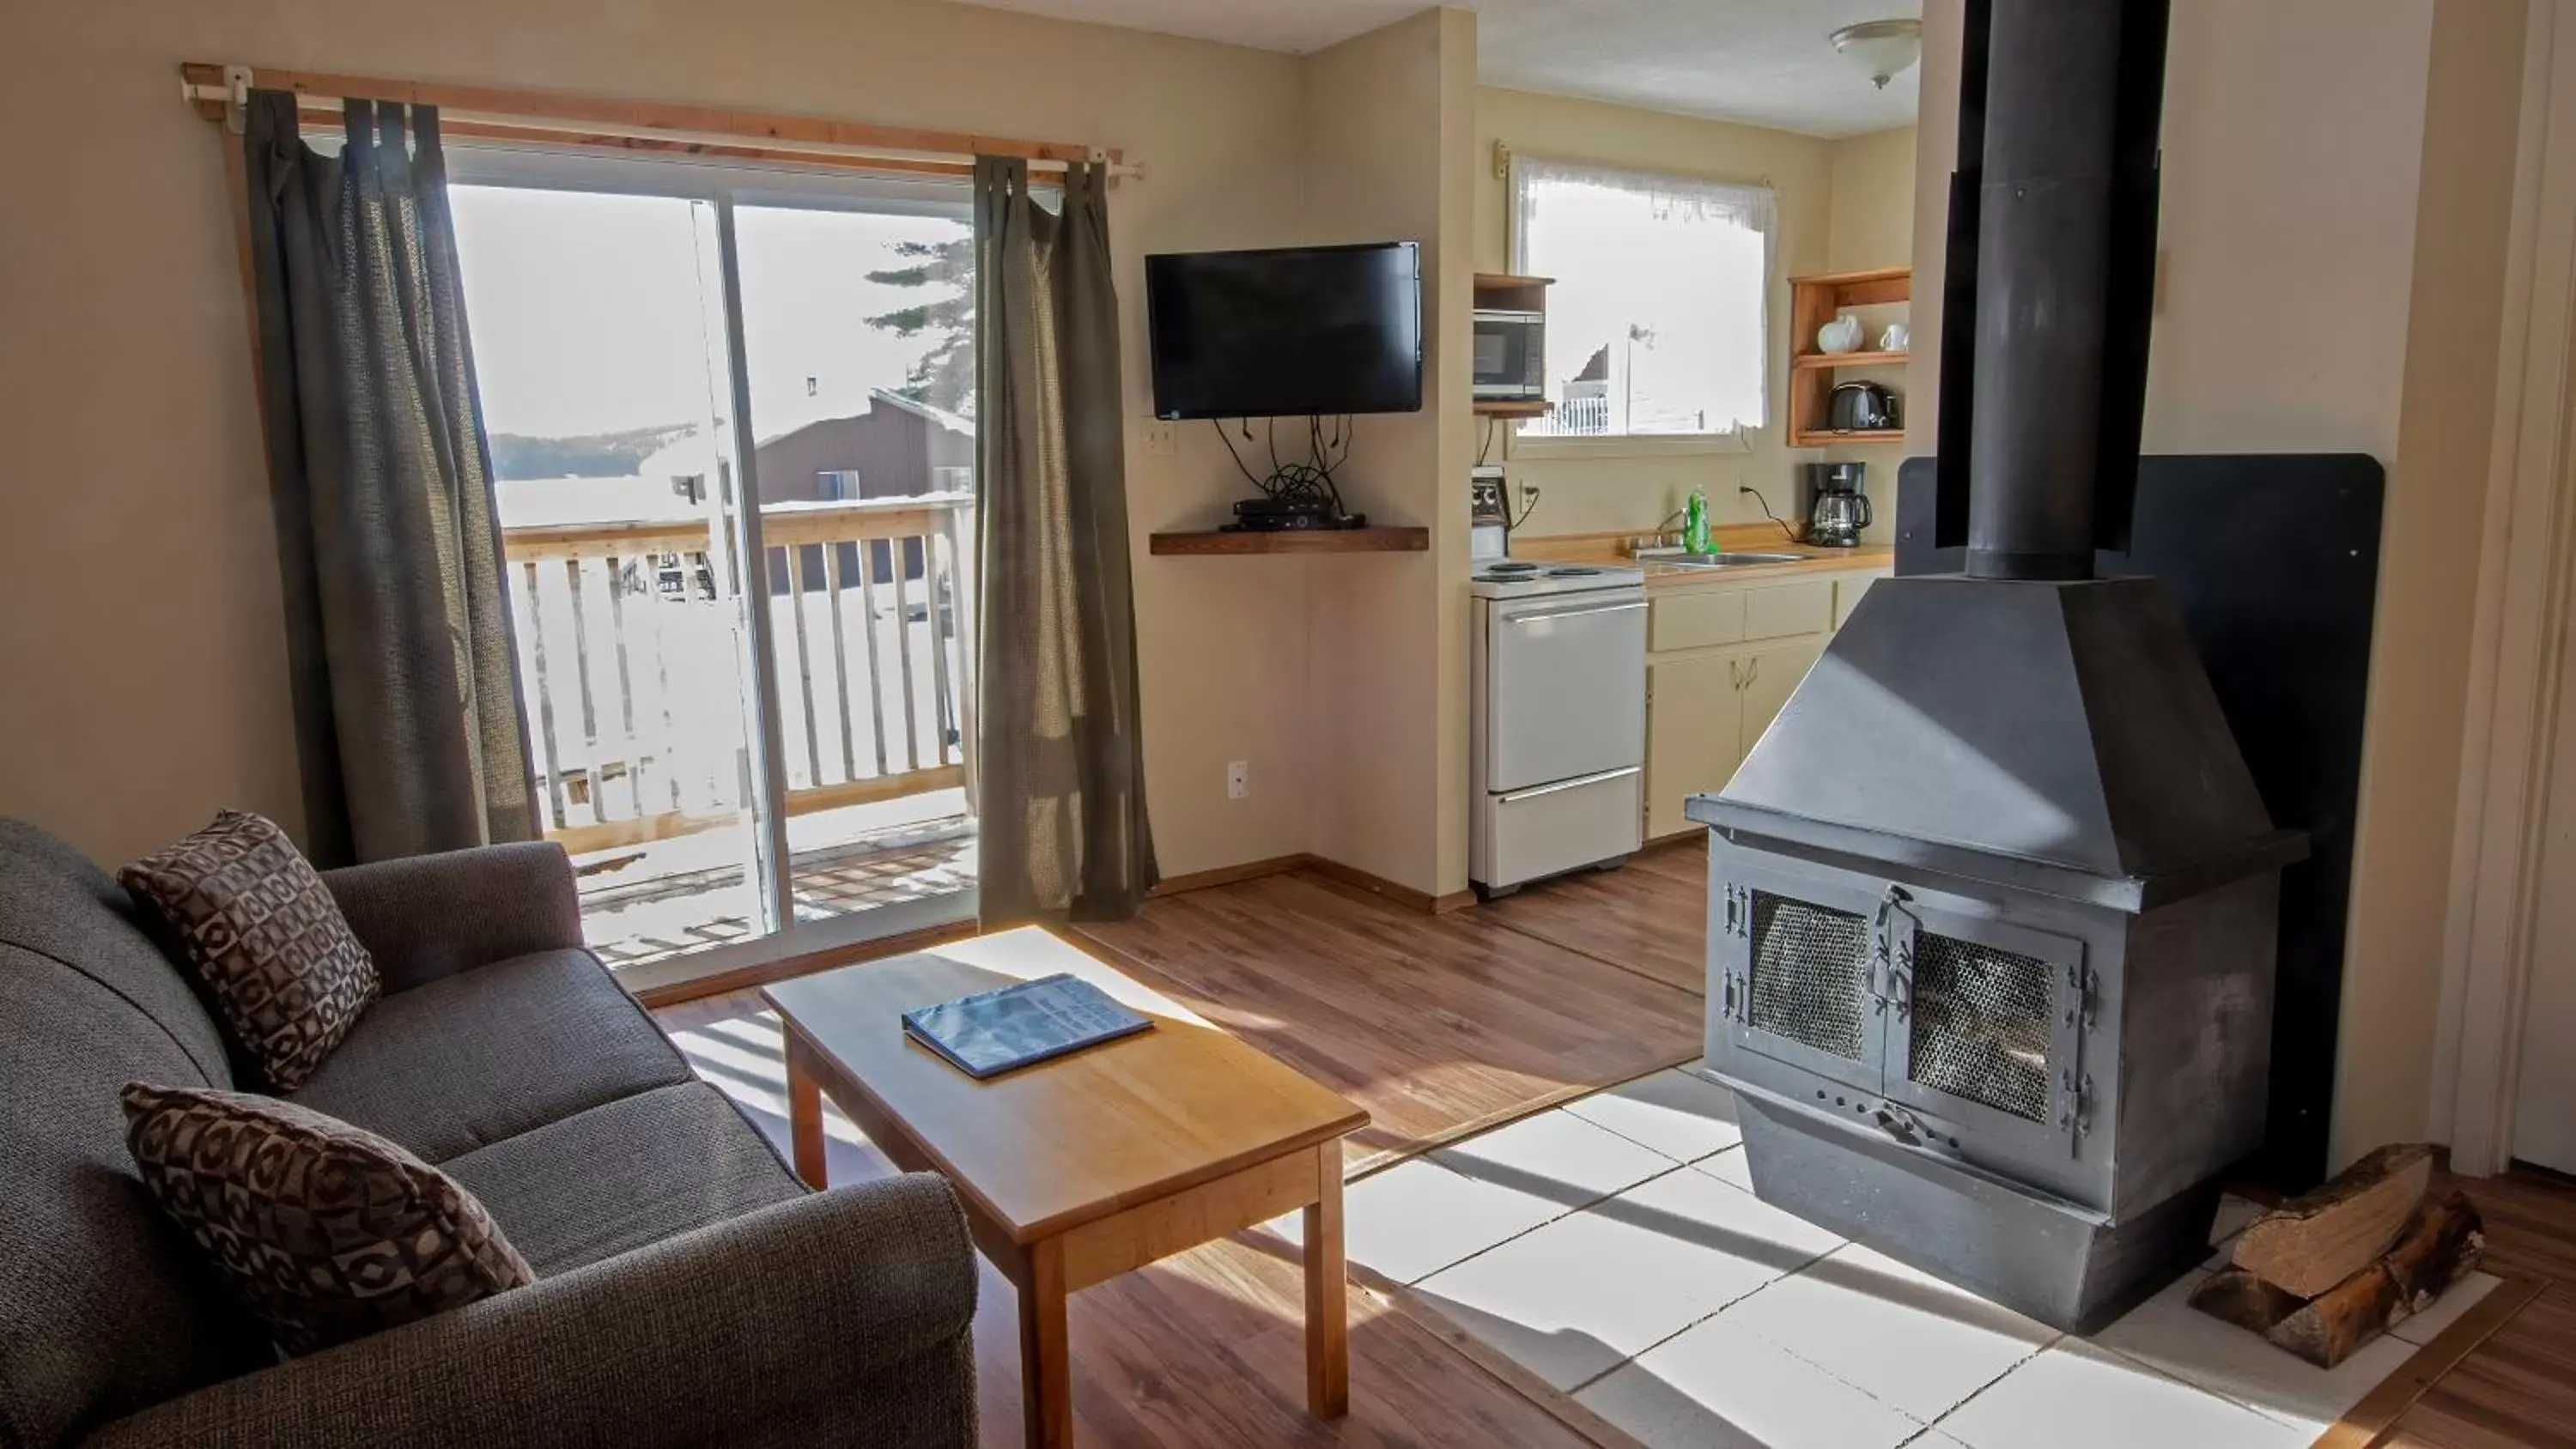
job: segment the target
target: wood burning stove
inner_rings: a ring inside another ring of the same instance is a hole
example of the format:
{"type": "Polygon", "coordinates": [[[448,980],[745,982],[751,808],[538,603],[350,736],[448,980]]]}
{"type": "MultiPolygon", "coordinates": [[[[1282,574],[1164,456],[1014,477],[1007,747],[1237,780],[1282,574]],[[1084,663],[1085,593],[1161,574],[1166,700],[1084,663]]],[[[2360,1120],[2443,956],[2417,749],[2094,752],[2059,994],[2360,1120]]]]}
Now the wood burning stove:
{"type": "Polygon", "coordinates": [[[2200,1252],[2222,1172],[2263,1140],[2279,869],[2305,854],[2304,836],[2272,828],[2166,595],[2147,579],[2031,584],[1934,577],[1888,580],[1874,589],[1726,789],[1686,807],[1711,830],[1708,1064],[1738,1094],[1754,1188],[1762,1197],[2064,1328],[2092,1328],[2156,1287],[2200,1252]]]}
{"type": "Polygon", "coordinates": [[[2152,579],[2091,577],[2096,546],[2118,546],[2134,485],[2154,231],[2154,138],[2162,75],[2164,0],[1971,0],[1944,364],[1942,466],[1966,471],[1965,574],[1891,579],[1872,589],[1723,791],[1686,807],[1711,828],[1708,1065],[1737,1091],[1753,1187],[1765,1199],[2064,1329],[2091,1330],[2153,1291],[2202,1253],[2223,1170],[2263,1141],[2280,867],[2304,856],[2304,836],[2273,828],[2171,600],[2152,579]]]}

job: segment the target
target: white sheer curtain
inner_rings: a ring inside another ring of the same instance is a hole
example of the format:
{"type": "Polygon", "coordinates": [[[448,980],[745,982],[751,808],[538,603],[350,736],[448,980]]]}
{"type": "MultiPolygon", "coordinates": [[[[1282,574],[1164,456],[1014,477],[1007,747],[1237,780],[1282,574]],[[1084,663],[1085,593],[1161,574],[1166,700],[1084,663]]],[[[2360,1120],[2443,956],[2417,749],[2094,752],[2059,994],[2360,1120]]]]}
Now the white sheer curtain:
{"type": "Polygon", "coordinates": [[[1513,156],[1511,165],[1513,271],[1556,278],[1549,295],[1546,384],[1553,415],[1523,425],[1523,436],[1723,434],[1764,426],[1767,412],[1767,315],[1776,221],[1776,195],[1767,188],[1513,156]]]}

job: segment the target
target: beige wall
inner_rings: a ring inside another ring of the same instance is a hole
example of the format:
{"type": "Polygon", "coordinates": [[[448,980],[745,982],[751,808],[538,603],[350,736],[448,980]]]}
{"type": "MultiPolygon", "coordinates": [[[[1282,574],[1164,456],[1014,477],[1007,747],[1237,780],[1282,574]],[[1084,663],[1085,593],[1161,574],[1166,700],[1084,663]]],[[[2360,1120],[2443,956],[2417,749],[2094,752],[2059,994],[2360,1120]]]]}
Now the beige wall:
{"type": "Polygon", "coordinates": [[[1422,243],[1427,349],[1423,412],[1360,418],[1341,487],[1349,504],[1376,522],[1430,527],[1434,546],[1423,554],[1362,554],[1314,559],[1311,657],[1313,750],[1311,850],[1416,890],[1437,894],[1465,889],[1464,639],[1466,375],[1450,363],[1466,346],[1472,264],[1465,238],[1466,192],[1458,160],[1473,113],[1474,16],[1467,11],[1429,11],[1306,57],[1306,238],[1317,244],[1405,237],[1422,243]]]}
{"type": "Polygon", "coordinates": [[[2456,813],[2489,452],[2494,441],[2508,228],[2512,209],[2526,6],[2506,0],[2443,0],[2433,18],[2399,431],[2385,528],[2398,546],[2383,553],[2356,881],[2353,943],[2348,953],[2337,1105],[2337,1152],[2348,1157],[2386,1140],[2432,1133],[2441,958],[2449,906],[2447,882],[2456,813]]]}
{"type": "Polygon", "coordinates": [[[1914,248],[1916,129],[1910,126],[1840,140],[1831,146],[1831,189],[1826,266],[1835,271],[1908,264],[1914,248]]]}
{"type": "MultiPolygon", "coordinates": [[[[1585,100],[1488,87],[1477,91],[1474,218],[1477,265],[1486,271],[1510,269],[1508,183],[1494,172],[1493,149],[1497,141],[1522,154],[1738,182],[1768,183],[1777,193],[1779,228],[1775,252],[1770,423],[1742,450],[1713,452],[1665,449],[1622,456],[1514,456],[1500,425],[1491,456],[1509,462],[1513,487],[1534,483],[1543,493],[1527,530],[1536,535],[1650,529],[1679,507],[1692,487],[1705,488],[1719,521],[1758,522],[1761,511],[1737,489],[1753,485],[1784,513],[1794,505],[1794,465],[1831,458],[1867,460],[1883,495],[1891,498],[1898,448],[1791,450],[1785,446],[1786,358],[1793,349],[1813,344],[1786,336],[1790,275],[1846,266],[1903,264],[1910,254],[1914,174],[1911,127],[1842,141],[1585,100]]],[[[1879,378],[1902,392],[1907,384],[1901,372],[1879,378]]]]}
{"type": "MultiPolygon", "coordinates": [[[[1910,264],[1914,252],[1916,128],[1906,127],[1841,140],[1833,145],[1827,269],[1838,271],[1910,264]]],[[[1796,460],[1858,461],[1867,465],[1866,487],[1875,507],[1873,520],[1862,536],[1871,543],[1892,543],[1895,533],[1897,471],[1910,450],[1903,443],[1883,445],[1836,445],[1819,454],[1795,453],[1796,460]]],[[[1909,411],[1914,406],[1918,374],[1937,371],[1928,352],[1920,365],[1852,371],[1836,379],[1877,381],[1889,387],[1909,411]]],[[[1917,304],[1862,310],[1871,346],[1886,320],[1912,320],[1917,304]]],[[[1790,339],[1790,345],[1803,349],[1812,345],[1807,339],[1790,339]]]]}
{"type": "MultiPolygon", "coordinates": [[[[2148,451],[2365,451],[2390,467],[2343,1019],[2334,1139],[2337,1158],[2428,1131],[2428,1093],[2481,495],[2489,436],[2524,7],[2501,0],[2176,0],[2165,113],[2160,287],[2145,430],[2148,451]]],[[[1917,177],[1916,266],[1926,276],[1938,268],[1954,135],[1945,122],[1923,131],[1917,177]]],[[[1923,114],[1956,112],[1958,0],[1928,0],[1923,114]]],[[[1928,450],[1934,382],[1928,367],[1916,383],[1911,441],[1928,450]]],[[[1916,351],[1928,355],[1946,319],[1918,300],[1916,351]]]]}
{"type": "MultiPolygon", "coordinates": [[[[232,804],[298,819],[276,575],[221,134],[179,104],[174,66],[190,58],[584,91],[1103,143],[1148,161],[1151,180],[1116,188],[1111,222],[1124,308],[1128,411],[1139,426],[1148,411],[1140,256],[1146,251],[1287,244],[1300,234],[1304,83],[1297,58],[922,0],[745,0],[717,9],[670,0],[462,0],[436,7],[288,0],[255,5],[132,0],[0,7],[0,51],[18,63],[0,117],[12,135],[53,138],[0,154],[0,188],[23,200],[0,235],[0,433],[14,440],[5,491],[14,604],[0,614],[0,811],[35,818],[111,861],[142,852],[232,804]]],[[[1185,430],[1178,458],[1149,458],[1131,434],[1129,460],[1150,801],[1166,871],[1188,871],[1307,848],[1306,570],[1282,561],[1147,559],[1145,532],[1213,522],[1242,487],[1202,425],[1185,430]],[[1224,761],[1251,761],[1252,797],[1225,800],[1224,761]]]]}

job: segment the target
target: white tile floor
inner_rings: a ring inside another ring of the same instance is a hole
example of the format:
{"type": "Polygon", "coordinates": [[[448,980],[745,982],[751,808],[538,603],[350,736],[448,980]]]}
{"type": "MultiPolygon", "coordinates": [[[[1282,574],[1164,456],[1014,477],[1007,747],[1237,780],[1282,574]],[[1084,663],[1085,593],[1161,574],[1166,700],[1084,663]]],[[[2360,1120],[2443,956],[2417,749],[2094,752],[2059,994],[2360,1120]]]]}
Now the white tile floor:
{"type": "MultiPolygon", "coordinates": [[[[1426,1304],[1648,1445],[2004,1449],[2187,1444],[2194,1449],[2285,1449],[2307,1443],[2497,1282],[2482,1273],[2333,1372],[2314,1369],[2255,1337],[2188,1308],[2194,1273],[2089,1341],[2071,1338],[1761,1203],[1751,1195],[1729,1092],[1684,1068],[1655,1074],[1413,1160],[1353,1185],[1346,1204],[1347,1253],[1357,1265],[1411,1286],[1426,1304]]],[[[2214,1239],[2239,1230],[2251,1209],[2229,1201],[2214,1239]]],[[[1294,1239],[1295,1215],[1270,1225],[1294,1239]]]]}

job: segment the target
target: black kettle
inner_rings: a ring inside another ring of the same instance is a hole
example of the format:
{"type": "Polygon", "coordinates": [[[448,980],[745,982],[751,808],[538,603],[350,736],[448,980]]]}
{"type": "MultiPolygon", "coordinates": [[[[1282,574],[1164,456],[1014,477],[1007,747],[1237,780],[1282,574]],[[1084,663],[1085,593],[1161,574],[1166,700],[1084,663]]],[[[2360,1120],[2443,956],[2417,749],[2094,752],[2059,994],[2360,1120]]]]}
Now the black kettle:
{"type": "Polygon", "coordinates": [[[1835,387],[1830,398],[1827,429],[1834,432],[1887,431],[1900,427],[1896,398],[1885,386],[1869,382],[1846,382],[1835,387]]]}

